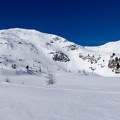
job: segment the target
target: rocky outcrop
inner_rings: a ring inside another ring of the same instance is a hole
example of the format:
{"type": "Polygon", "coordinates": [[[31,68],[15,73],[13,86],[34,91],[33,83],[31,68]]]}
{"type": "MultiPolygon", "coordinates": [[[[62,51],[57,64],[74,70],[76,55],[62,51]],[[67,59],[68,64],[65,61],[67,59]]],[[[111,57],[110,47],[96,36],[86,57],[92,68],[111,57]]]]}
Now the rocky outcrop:
{"type": "Polygon", "coordinates": [[[63,51],[60,51],[53,53],[53,58],[52,56],[53,60],[62,62],[66,62],[70,61],[70,60],[67,55],[62,52],[63,51]]]}

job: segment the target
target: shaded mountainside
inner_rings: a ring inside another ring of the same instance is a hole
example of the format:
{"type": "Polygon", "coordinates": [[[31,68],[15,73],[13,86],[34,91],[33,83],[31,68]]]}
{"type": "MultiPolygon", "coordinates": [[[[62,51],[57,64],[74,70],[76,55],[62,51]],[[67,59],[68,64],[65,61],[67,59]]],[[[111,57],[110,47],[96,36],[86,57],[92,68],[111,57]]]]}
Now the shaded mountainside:
{"type": "Polygon", "coordinates": [[[55,35],[43,33],[40,32],[35,30],[30,30],[15,28],[13,29],[1,30],[0,33],[0,73],[3,74],[12,74],[11,70],[15,71],[18,71],[15,73],[26,73],[26,66],[29,66],[29,70],[36,72],[41,72],[41,70],[49,69],[66,71],[67,72],[80,72],[85,71],[91,73],[96,73],[103,76],[119,76],[119,64],[120,60],[119,59],[119,55],[120,57],[119,51],[120,41],[105,44],[105,45],[94,47],[85,47],[78,45],[63,38],[55,35]]]}

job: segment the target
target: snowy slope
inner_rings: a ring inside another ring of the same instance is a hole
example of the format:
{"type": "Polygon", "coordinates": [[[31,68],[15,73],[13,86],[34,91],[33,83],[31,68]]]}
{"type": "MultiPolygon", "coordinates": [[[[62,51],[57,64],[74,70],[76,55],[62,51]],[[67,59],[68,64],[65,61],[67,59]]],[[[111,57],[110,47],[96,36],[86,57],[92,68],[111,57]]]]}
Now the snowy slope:
{"type": "Polygon", "coordinates": [[[115,53],[120,54],[119,49],[120,45],[120,41],[115,41],[117,42],[110,42],[100,46],[94,47],[87,47],[87,49],[95,51],[103,52],[108,53],[112,53],[110,54],[115,53]]]}
{"type": "Polygon", "coordinates": [[[92,73],[96,73],[103,76],[119,76],[119,74],[115,74],[115,72],[112,72],[112,70],[108,68],[108,62],[113,52],[115,52],[118,57],[119,57],[119,49],[120,41],[113,43],[108,43],[102,46],[94,47],[84,47],[71,42],[61,37],[55,35],[43,33],[40,32],[35,30],[29,30],[17,28],[13,29],[1,30],[0,33],[0,73],[3,74],[14,74],[15,69],[14,71],[11,67],[14,63],[16,65],[16,69],[17,73],[26,73],[26,68],[27,64],[33,71],[39,71],[39,69],[45,69],[60,70],[70,72],[77,72],[86,71],[92,73]]]}

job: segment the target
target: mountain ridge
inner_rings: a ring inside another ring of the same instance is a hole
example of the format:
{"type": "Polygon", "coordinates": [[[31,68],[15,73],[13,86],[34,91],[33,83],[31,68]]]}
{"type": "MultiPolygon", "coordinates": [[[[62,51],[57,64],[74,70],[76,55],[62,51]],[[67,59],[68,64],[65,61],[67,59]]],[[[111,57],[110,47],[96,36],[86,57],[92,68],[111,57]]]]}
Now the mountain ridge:
{"type": "Polygon", "coordinates": [[[120,41],[110,43],[106,43],[106,44],[101,46],[91,47],[86,46],[84,47],[76,44],[67,40],[66,39],[56,35],[44,33],[35,30],[16,28],[12,28],[10,29],[0,30],[0,66],[1,72],[3,69],[8,70],[13,69],[10,67],[14,64],[16,64],[16,69],[19,70],[26,71],[26,67],[27,65],[32,69],[37,72],[39,68],[45,69],[47,68],[49,69],[60,70],[68,72],[81,72],[83,71],[91,73],[95,73],[104,76],[120,76],[111,70],[115,69],[116,68],[112,68],[112,69],[108,67],[109,61],[110,60],[113,53],[115,53],[115,55],[112,59],[116,59],[115,58],[116,55],[118,57],[120,56],[119,49],[120,41]]]}

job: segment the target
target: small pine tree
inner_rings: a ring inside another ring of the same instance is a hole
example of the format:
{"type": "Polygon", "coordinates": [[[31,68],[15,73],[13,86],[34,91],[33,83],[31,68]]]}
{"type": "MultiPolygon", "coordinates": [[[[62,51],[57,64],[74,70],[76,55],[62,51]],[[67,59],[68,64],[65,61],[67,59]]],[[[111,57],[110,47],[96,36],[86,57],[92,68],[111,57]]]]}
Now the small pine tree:
{"type": "Polygon", "coordinates": [[[118,57],[115,57],[115,62],[118,63],[118,57]]]}
{"type": "Polygon", "coordinates": [[[120,63],[120,59],[119,57],[119,61],[120,63]]]}
{"type": "Polygon", "coordinates": [[[26,69],[29,70],[29,66],[27,64],[26,69]]]}
{"type": "Polygon", "coordinates": [[[119,63],[118,62],[116,67],[117,69],[118,70],[120,66],[119,67],[119,63]]]}
{"type": "Polygon", "coordinates": [[[115,55],[115,53],[113,53],[112,56],[113,58],[115,55]]]}
{"type": "Polygon", "coordinates": [[[18,68],[17,67],[17,65],[16,64],[12,64],[11,68],[12,67],[14,69],[18,68]]]}

